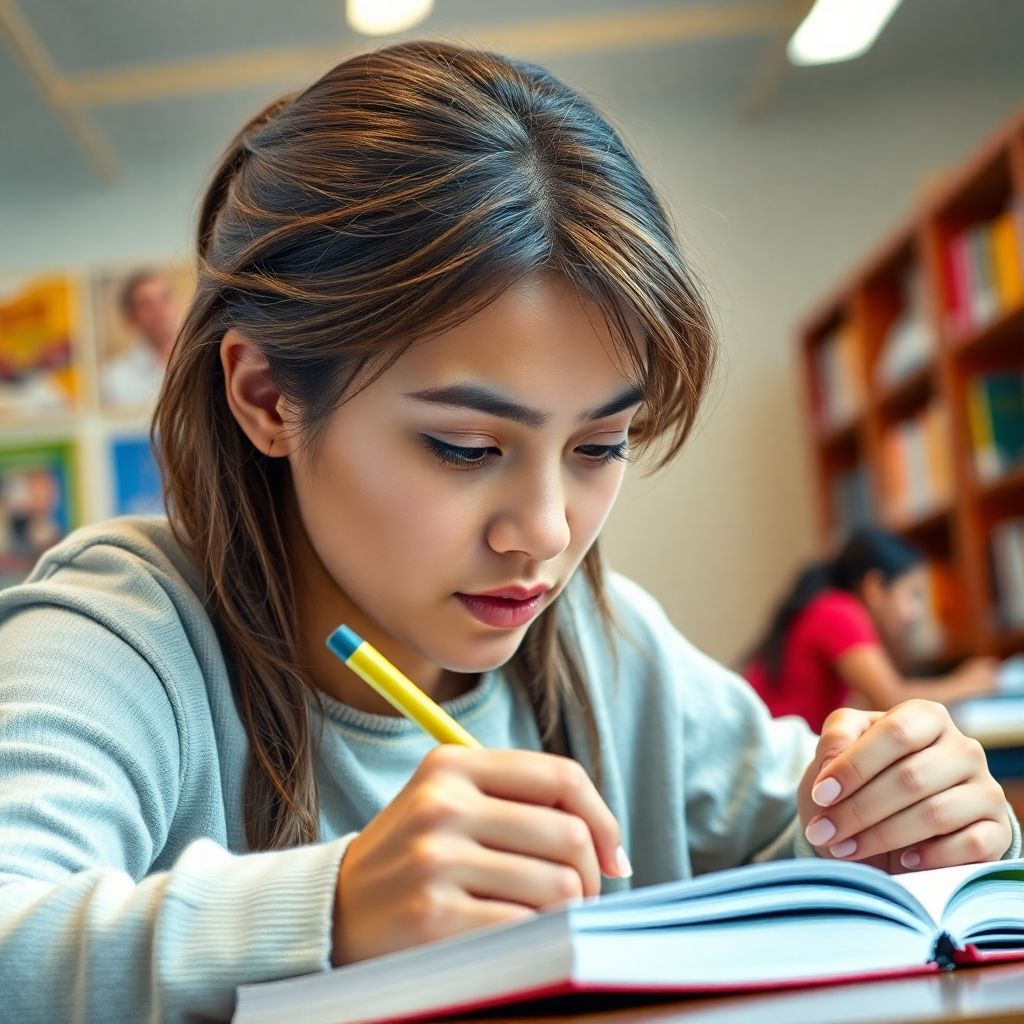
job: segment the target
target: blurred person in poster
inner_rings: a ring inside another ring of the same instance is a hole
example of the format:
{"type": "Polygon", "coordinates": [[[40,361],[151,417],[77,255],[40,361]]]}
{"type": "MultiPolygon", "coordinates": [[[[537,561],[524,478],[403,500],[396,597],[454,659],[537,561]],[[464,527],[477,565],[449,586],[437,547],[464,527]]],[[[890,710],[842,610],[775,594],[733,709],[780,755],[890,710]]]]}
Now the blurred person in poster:
{"type": "Polygon", "coordinates": [[[31,568],[40,554],[63,536],[64,530],[59,520],[61,501],[60,483],[52,472],[45,467],[37,466],[15,472],[0,481],[0,517],[3,521],[3,531],[7,557],[21,564],[25,572],[31,568]]]}
{"type": "Polygon", "coordinates": [[[130,274],[122,286],[118,298],[119,309],[125,323],[134,335],[134,341],[125,352],[109,360],[101,370],[101,397],[105,404],[119,406],[145,406],[156,396],[170,355],[181,319],[181,304],[172,282],[166,273],[149,267],[130,274]]]}

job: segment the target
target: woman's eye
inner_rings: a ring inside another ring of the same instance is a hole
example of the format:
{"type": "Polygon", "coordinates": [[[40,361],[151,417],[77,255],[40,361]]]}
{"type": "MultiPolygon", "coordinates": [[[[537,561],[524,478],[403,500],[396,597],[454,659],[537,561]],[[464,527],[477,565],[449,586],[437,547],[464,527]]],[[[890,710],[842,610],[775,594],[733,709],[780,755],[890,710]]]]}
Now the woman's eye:
{"type": "Polygon", "coordinates": [[[450,465],[465,467],[477,467],[488,463],[494,455],[501,455],[500,450],[494,447],[470,447],[453,445],[426,434],[419,435],[427,448],[440,462],[450,465]]]}
{"type": "Polygon", "coordinates": [[[603,465],[617,460],[628,461],[629,457],[629,447],[627,439],[613,445],[579,445],[576,450],[587,458],[603,465]]]}

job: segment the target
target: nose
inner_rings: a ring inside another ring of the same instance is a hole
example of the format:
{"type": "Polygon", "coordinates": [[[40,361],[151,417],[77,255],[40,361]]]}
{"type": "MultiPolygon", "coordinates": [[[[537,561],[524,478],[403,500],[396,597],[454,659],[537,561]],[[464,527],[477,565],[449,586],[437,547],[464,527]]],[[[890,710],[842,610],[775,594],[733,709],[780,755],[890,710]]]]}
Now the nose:
{"type": "Polygon", "coordinates": [[[570,543],[571,533],[565,489],[560,472],[554,470],[546,473],[523,474],[509,480],[508,491],[502,498],[499,510],[492,515],[487,525],[487,543],[497,553],[523,553],[538,561],[547,561],[564,552],[570,543]]]}

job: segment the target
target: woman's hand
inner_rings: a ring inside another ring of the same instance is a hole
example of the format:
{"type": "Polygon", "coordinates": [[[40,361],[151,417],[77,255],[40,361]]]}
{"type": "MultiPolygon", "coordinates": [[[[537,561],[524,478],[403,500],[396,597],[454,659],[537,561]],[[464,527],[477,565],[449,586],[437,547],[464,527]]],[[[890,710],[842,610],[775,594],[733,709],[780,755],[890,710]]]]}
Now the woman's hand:
{"type": "Polygon", "coordinates": [[[999,662],[996,658],[980,656],[970,658],[958,667],[952,675],[965,689],[964,697],[972,694],[981,695],[993,692],[997,686],[997,679],[999,662]]]}
{"type": "Polygon", "coordinates": [[[596,895],[600,890],[600,875],[629,875],[628,862],[620,863],[620,837],[617,822],[580,765],[564,757],[522,750],[478,750],[444,744],[427,755],[402,791],[350,844],[341,864],[335,904],[332,962],[337,966],[487,925],[517,919],[575,897],[596,895]]]}
{"type": "Polygon", "coordinates": [[[982,745],[958,731],[944,706],[927,700],[908,700],[886,712],[840,709],[826,718],[815,757],[805,772],[798,794],[800,817],[809,842],[823,855],[869,863],[894,873],[909,869],[923,869],[999,859],[1011,845],[1012,832],[1003,790],[989,773],[982,745]]]}

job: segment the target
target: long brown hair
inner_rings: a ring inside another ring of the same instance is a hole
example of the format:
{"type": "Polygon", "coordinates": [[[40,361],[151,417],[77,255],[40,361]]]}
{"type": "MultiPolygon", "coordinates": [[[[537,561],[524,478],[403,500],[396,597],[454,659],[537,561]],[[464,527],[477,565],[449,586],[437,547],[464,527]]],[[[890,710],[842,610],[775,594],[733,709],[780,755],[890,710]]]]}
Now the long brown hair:
{"type": "MultiPolygon", "coordinates": [[[[282,517],[289,480],[287,460],[267,458],[245,438],[226,402],[218,345],[233,327],[258,346],[283,397],[299,412],[301,432],[315,452],[331,413],[348,397],[355,377],[386,370],[415,339],[450,328],[482,308],[505,288],[536,273],[558,274],[598,304],[645,399],[631,431],[632,449],[659,449],[655,469],[676,454],[693,425],[715,361],[716,333],[700,288],[678,252],[666,212],[617,133],[590,103],[539,66],[437,42],[408,42],[363,54],[339,64],[304,91],[273,103],[242,130],[225,152],[202,203],[198,229],[198,285],[182,327],[154,417],[154,437],[162,457],[171,525],[203,571],[211,613],[222,638],[250,746],[245,809],[247,840],[253,849],[280,848],[318,838],[311,705],[313,690],[298,663],[292,585],[282,517]]],[[[597,732],[572,639],[552,605],[530,628],[506,670],[531,697],[546,748],[557,748],[567,714],[580,714],[596,764],[597,732]]],[[[582,564],[606,623],[610,621],[596,544],[582,564]]]]}

